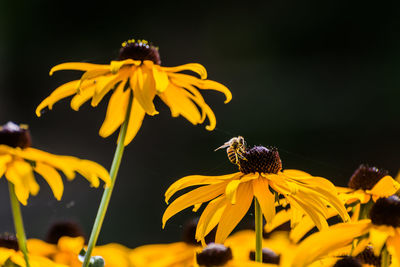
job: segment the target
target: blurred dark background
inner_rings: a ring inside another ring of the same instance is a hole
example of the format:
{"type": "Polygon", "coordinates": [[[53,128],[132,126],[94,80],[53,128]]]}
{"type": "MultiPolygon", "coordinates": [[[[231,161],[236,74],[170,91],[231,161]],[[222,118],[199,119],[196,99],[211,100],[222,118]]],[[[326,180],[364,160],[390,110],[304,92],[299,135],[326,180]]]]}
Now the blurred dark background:
{"type": "MultiPolygon", "coordinates": [[[[97,133],[105,116],[107,99],[94,109],[86,103],[78,113],[69,108],[69,99],[58,102],[52,111],[37,119],[34,113],[36,106],[58,86],[80,76],[79,72],[65,71],[48,77],[51,66],[68,61],[107,63],[116,57],[122,41],[132,38],[147,38],[160,48],[162,66],[172,66],[192,62],[201,63],[208,69],[209,78],[227,85],[233,93],[233,100],[225,106],[222,94],[210,91],[202,93],[217,115],[217,129],[211,133],[204,129],[205,125],[193,126],[183,118],[172,118],[169,111],[161,101],[156,101],[160,115],[146,118],[138,135],[126,149],[110,207],[104,223],[99,243],[117,242],[133,247],[143,244],[178,240],[183,222],[191,215],[190,211],[175,216],[168,222],[165,230],[161,230],[161,216],[166,207],[162,196],[168,186],[180,177],[192,174],[216,175],[236,172],[223,151],[212,151],[234,136],[243,135],[250,145],[273,145],[278,147],[285,168],[296,168],[330,179],[339,185],[346,185],[348,178],[361,162],[387,169],[395,176],[399,168],[400,134],[399,118],[400,80],[400,30],[399,6],[390,2],[324,1],[268,1],[236,4],[232,2],[144,1],[114,1],[105,3],[76,1],[0,1],[0,124],[10,120],[30,125],[35,147],[57,154],[72,155],[97,161],[108,169],[112,161],[117,134],[103,140],[97,133]]],[[[77,220],[89,234],[103,189],[93,189],[81,176],[66,184],[62,202],[55,201],[44,179],[37,177],[41,187],[39,195],[31,198],[23,211],[28,237],[44,237],[50,223],[65,219],[77,220]]],[[[4,178],[0,182],[0,232],[13,232],[6,182],[4,178]]]]}

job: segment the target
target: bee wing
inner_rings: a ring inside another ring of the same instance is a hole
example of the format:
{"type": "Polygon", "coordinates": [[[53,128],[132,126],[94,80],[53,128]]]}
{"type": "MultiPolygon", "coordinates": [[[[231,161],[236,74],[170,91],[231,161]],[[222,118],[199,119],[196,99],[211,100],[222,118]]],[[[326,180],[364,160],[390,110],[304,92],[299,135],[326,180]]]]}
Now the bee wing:
{"type": "Polygon", "coordinates": [[[230,144],[231,143],[227,142],[225,144],[215,149],[214,151],[216,151],[220,149],[222,149],[230,146],[230,144]]]}

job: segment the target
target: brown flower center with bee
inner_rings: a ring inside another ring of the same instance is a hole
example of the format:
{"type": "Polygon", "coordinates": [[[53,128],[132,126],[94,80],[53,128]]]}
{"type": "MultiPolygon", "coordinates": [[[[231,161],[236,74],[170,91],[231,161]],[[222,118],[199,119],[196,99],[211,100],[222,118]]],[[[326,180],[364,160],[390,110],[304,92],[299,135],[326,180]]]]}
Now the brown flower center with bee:
{"type": "Polygon", "coordinates": [[[362,164],[359,167],[354,173],[351,177],[349,181],[348,186],[353,189],[357,189],[368,190],[372,189],[375,185],[381,179],[385,176],[388,175],[388,171],[376,168],[377,167],[370,167],[367,165],[362,164]]]}
{"type": "Polygon", "coordinates": [[[337,261],[333,267],[362,267],[362,265],[359,260],[353,257],[349,256],[347,256],[337,261]]]}
{"type": "Polygon", "coordinates": [[[279,172],[282,168],[282,164],[277,148],[267,148],[263,146],[256,146],[247,150],[243,155],[245,159],[239,159],[239,168],[240,172],[245,173],[245,174],[258,172],[263,173],[271,173],[275,174],[279,172]]]}
{"type": "Polygon", "coordinates": [[[196,255],[197,263],[201,266],[211,267],[212,266],[221,266],[227,263],[227,262],[233,258],[231,249],[221,244],[210,243],[206,248],[204,248],[202,252],[196,255]]]}
{"type": "Polygon", "coordinates": [[[0,247],[11,249],[13,249],[17,251],[19,250],[19,247],[18,242],[15,236],[11,234],[7,233],[0,235],[0,247]]]}
{"type": "Polygon", "coordinates": [[[355,257],[357,259],[362,263],[364,264],[368,264],[373,266],[380,267],[381,265],[381,256],[377,257],[377,255],[376,257],[371,246],[367,246],[364,250],[355,257]]]}
{"type": "Polygon", "coordinates": [[[400,198],[394,195],[388,198],[382,198],[378,199],[371,209],[370,214],[370,219],[374,225],[386,225],[395,227],[400,227],[400,198]]]}
{"type": "MultiPolygon", "coordinates": [[[[265,263],[275,264],[279,265],[280,261],[280,255],[278,255],[273,251],[267,248],[263,248],[262,251],[262,262],[265,263]]],[[[255,251],[251,251],[249,255],[250,260],[255,260],[255,251]]]]}
{"type": "Polygon", "coordinates": [[[8,122],[8,123],[2,126],[0,126],[0,144],[3,144],[12,147],[16,148],[17,147],[23,148],[30,147],[31,145],[31,138],[30,133],[26,125],[18,125],[12,122],[8,122]]]}
{"type": "Polygon", "coordinates": [[[161,63],[160,56],[158,50],[158,48],[156,47],[144,40],[128,40],[123,43],[121,48],[120,49],[119,53],[118,60],[127,60],[125,59],[142,60],[140,61],[149,60],[151,61],[155,64],[160,65],[161,63]]]}

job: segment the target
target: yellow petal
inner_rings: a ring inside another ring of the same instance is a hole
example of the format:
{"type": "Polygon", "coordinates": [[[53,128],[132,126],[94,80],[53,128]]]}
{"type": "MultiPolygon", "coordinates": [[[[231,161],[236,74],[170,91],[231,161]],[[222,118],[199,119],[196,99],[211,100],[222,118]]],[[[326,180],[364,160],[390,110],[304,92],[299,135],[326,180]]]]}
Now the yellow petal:
{"type": "Polygon", "coordinates": [[[40,162],[37,162],[35,167],[35,171],[43,177],[49,185],[54,195],[54,196],[57,200],[61,200],[61,198],[63,194],[64,187],[62,179],[59,173],[52,167],[48,165],[44,164],[40,162]]]}
{"type": "Polygon", "coordinates": [[[104,65],[87,63],[73,62],[67,62],[69,63],[64,63],[54,66],[50,71],[50,76],[55,72],[61,70],[72,70],[87,71],[97,69],[108,69],[109,67],[109,65],[104,65]]]}
{"type": "Polygon", "coordinates": [[[385,244],[390,234],[386,231],[382,231],[381,229],[373,227],[373,228],[370,229],[369,233],[369,237],[372,247],[373,245],[374,250],[374,254],[377,256],[379,256],[383,247],[385,244]]]}
{"type": "Polygon", "coordinates": [[[126,114],[131,90],[123,91],[124,87],[124,83],[120,83],[115,91],[112,95],[109,101],[107,110],[106,117],[99,131],[99,135],[105,138],[109,136],[122,124],[125,119],[126,114]]]}
{"type": "Polygon", "coordinates": [[[223,195],[209,202],[204,210],[198,222],[195,236],[197,241],[202,241],[202,243],[206,243],[204,239],[218,223],[220,219],[225,208],[225,206],[227,202],[223,195]]]}
{"type": "Polygon", "coordinates": [[[257,199],[260,205],[263,214],[266,220],[267,224],[271,224],[275,215],[275,196],[273,195],[269,189],[269,185],[267,180],[264,178],[260,178],[252,181],[254,195],[257,199]]]}
{"type": "Polygon", "coordinates": [[[24,205],[27,205],[27,201],[29,197],[29,189],[27,185],[22,181],[21,176],[18,169],[16,168],[15,167],[15,162],[11,162],[5,174],[7,180],[13,184],[17,199],[24,205]]]}
{"type": "Polygon", "coordinates": [[[110,71],[114,74],[115,74],[120,70],[122,66],[130,64],[135,64],[135,61],[131,59],[126,59],[128,60],[116,61],[111,61],[110,66],[110,71]]]}
{"type": "Polygon", "coordinates": [[[83,89],[71,99],[70,105],[73,110],[78,111],[81,106],[91,98],[93,97],[95,91],[95,87],[93,86],[88,88],[83,90],[83,89]]]}
{"type": "Polygon", "coordinates": [[[96,89],[92,99],[91,104],[94,107],[96,107],[107,93],[115,87],[115,85],[122,81],[124,87],[125,85],[126,80],[127,81],[129,73],[129,69],[122,69],[118,74],[107,77],[102,77],[102,79],[98,81],[96,89]]]}
{"type": "Polygon", "coordinates": [[[232,204],[236,204],[236,200],[237,190],[238,187],[241,182],[240,180],[231,180],[227,185],[225,190],[225,194],[228,201],[232,204]]]}
{"type": "Polygon", "coordinates": [[[264,228],[266,232],[270,232],[281,225],[289,221],[292,217],[292,212],[290,209],[288,210],[283,209],[277,213],[276,214],[270,224],[266,224],[264,228]]]}
{"type": "Polygon", "coordinates": [[[226,182],[221,182],[221,183],[204,186],[193,190],[181,196],[171,203],[168,207],[164,213],[162,219],[163,227],[164,229],[166,221],[177,213],[187,208],[196,204],[203,203],[211,200],[217,197],[223,193],[226,186],[226,182]]]}
{"type": "Polygon", "coordinates": [[[104,76],[111,73],[110,72],[108,69],[95,69],[93,70],[89,70],[84,73],[81,77],[80,81],[81,83],[85,80],[93,79],[102,76],[104,76]]]}
{"type": "Polygon", "coordinates": [[[63,236],[58,240],[58,244],[57,244],[60,251],[66,251],[71,253],[75,255],[78,255],[84,245],[84,238],[82,237],[75,237],[63,236]]]}
{"type": "MultiPolygon", "coordinates": [[[[388,248],[389,252],[393,255],[392,257],[392,261],[395,260],[397,260],[397,266],[400,266],[400,229],[398,228],[397,228],[394,236],[388,238],[387,243],[388,248]]],[[[396,265],[392,266],[394,267],[396,265]]]]}
{"type": "Polygon", "coordinates": [[[44,108],[48,107],[51,110],[54,104],[55,103],[62,99],[72,95],[78,92],[78,90],[79,80],[75,80],[62,85],[57,88],[45,99],[39,104],[35,111],[37,116],[39,117],[41,116],[41,112],[44,108]]]}
{"type": "Polygon", "coordinates": [[[0,177],[1,179],[4,174],[6,170],[7,166],[8,163],[12,160],[12,156],[8,154],[4,154],[6,155],[0,155],[0,177]]]}
{"type": "Polygon", "coordinates": [[[231,174],[218,176],[211,176],[193,175],[184,177],[173,183],[167,190],[165,194],[165,200],[167,204],[171,196],[175,194],[178,191],[191,186],[199,185],[212,184],[219,183],[224,180],[236,179],[237,178],[242,174],[240,173],[235,173],[231,174]]]}
{"type": "Polygon", "coordinates": [[[29,253],[36,255],[47,257],[48,257],[52,254],[57,253],[57,250],[56,245],[47,243],[39,239],[28,239],[27,242],[27,246],[29,253]]]}
{"type": "Polygon", "coordinates": [[[215,241],[217,243],[223,243],[228,236],[245,215],[249,209],[251,205],[253,198],[253,191],[251,183],[247,182],[248,183],[241,183],[237,191],[237,198],[238,200],[236,204],[232,204],[228,202],[221,217],[216,234],[215,241]]]}
{"type": "Polygon", "coordinates": [[[206,79],[207,77],[207,72],[205,68],[200,64],[196,63],[188,63],[190,64],[186,64],[174,67],[161,67],[162,70],[168,72],[179,72],[183,71],[188,70],[192,71],[198,74],[201,78],[202,79],[206,79]]]}
{"type": "Polygon", "coordinates": [[[150,87],[147,75],[143,75],[141,67],[132,68],[133,74],[130,79],[130,86],[134,92],[134,96],[148,115],[153,116],[159,113],[156,110],[153,101],[155,94],[155,88],[150,87]],[[143,80],[146,79],[146,81],[143,80]]]}
{"type": "Polygon", "coordinates": [[[107,187],[108,186],[110,185],[111,181],[108,171],[103,167],[99,164],[95,162],[87,160],[76,160],[76,171],[78,172],[90,182],[92,187],[98,187],[99,185],[99,178],[105,182],[107,187]]]}
{"type": "Polygon", "coordinates": [[[155,65],[154,65],[152,69],[153,77],[154,79],[157,92],[157,93],[161,93],[165,91],[167,88],[169,84],[169,79],[167,73],[160,68],[159,66],[155,65]]]}
{"type": "Polygon", "coordinates": [[[318,232],[310,236],[300,243],[300,244],[294,252],[294,255],[291,266],[296,267],[304,267],[325,255],[331,251],[345,246],[351,243],[353,239],[366,233],[367,233],[371,226],[370,220],[364,220],[354,223],[343,223],[337,224],[324,231],[318,232]]]}
{"type": "Polygon", "coordinates": [[[124,144],[125,146],[129,144],[134,138],[138,132],[141,127],[144,118],[146,113],[145,112],[142,107],[136,99],[134,97],[130,112],[130,114],[127,131],[125,140],[124,144]]]}
{"type": "Polygon", "coordinates": [[[390,196],[394,194],[399,190],[400,190],[400,184],[393,179],[393,178],[389,176],[385,176],[370,190],[366,190],[366,192],[373,195],[374,202],[375,201],[379,198],[389,197],[390,196]]]}

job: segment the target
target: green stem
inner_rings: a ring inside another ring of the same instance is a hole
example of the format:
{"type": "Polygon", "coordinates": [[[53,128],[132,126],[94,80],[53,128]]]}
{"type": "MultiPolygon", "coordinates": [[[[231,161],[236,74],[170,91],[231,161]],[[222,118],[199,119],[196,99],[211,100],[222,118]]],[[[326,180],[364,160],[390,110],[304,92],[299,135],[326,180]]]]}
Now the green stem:
{"type": "Polygon", "coordinates": [[[120,129],[119,137],[118,139],[117,146],[110,171],[111,182],[110,186],[105,189],[103,193],[101,201],[94,224],[92,230],[84,260],[82,267],[87,267],[89,264],[92,252],[96,244],[104,219],[110,200],[115,183],[117,175],[120,165],[124,150],[124,143],[126,135],[130,114],[131,107],[133,99],[133,95],[131,93],[126,115],[125,119],[120,129]]]}
{"type": "Polygon", "coordinates": [[[26,242],[26,237],[24,229],[21,211],[20,206],[20,204],[16,196],[15,191],[14,185],[10,182],[8,182],[9,192],[14,222],[14,225],[19,248],[22,252],[25,260],[26,266],[29,267],[30,266],[29,262],[28,253],[26,242]]]}
{"type": "Polygon", "coordinates": [[[359,204],[361,205],[360,210],[360,212],[358,220],[367,219],[369,218],[369,214],[371,209],[373,205],[373,201],[372,200],[368,200],[370,201],[365,204],[359,204]]]}
{"type": "Polygon", "coordinates": [[[381,267],[389,267],[391,262],[391,257],[388,251],[386,246],[385,245],[381,253],[381,267]]]}
{"type": "Polygon", "coordinates": [[[260,262],[262,263],[262,249],[263,229],[263,219],[262,215],[261,208],[257,199],[255,198],[254,197],[255,215],[255,233],[256,237],[255,256],[255,260],[256,262],[260,262]]]}

